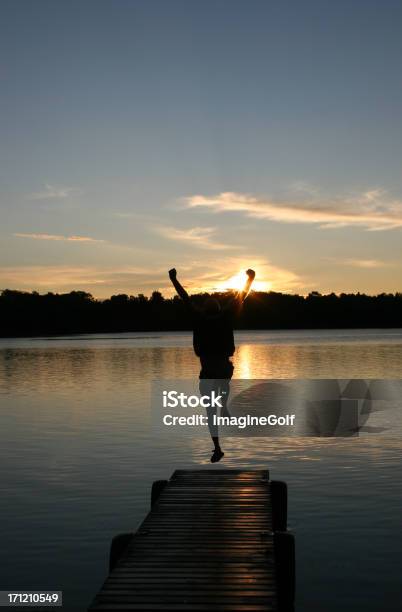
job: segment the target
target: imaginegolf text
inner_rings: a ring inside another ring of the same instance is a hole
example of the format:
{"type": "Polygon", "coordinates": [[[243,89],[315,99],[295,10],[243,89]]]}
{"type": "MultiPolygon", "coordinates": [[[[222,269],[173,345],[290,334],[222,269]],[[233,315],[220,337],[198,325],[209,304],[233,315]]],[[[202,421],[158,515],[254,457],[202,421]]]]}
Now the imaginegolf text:
{"type": "Polygon", "coordinates": [[[213,415],[214,426],[237,426],[240,430],[250,426],[294,426],[295,415],[278,416],[274,414],[263,416],[254,416],[247,414],[249,415],[239,416],[238,417],[230,416],[232,417],[213,415]]]}
{"type": "MultiPolygon", "coordinates": [[[[234,426],[240,429],[244,429],[250,426],[294,426],[295,422],[295,415],[291,414],[284,416],[279,416],[273,414],[265,416],[256,416],[248,415],[236,417],[234,416],[224,416],[212,415],[213,426],[223,427],[234,426]]],[[[167,426],[204,426],[208,425],[208,417],[203,415],[175,416],[167,413],[163,418],[163,424],[167,426]]]]}

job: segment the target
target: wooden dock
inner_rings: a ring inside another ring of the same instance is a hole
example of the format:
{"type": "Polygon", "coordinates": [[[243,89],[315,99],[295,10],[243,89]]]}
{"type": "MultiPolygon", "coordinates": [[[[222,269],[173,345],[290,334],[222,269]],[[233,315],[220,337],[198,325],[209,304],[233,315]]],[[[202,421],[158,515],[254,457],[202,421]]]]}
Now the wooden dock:
{"type": "Polygon", "coordinates": [[[169,481],[158,481],[153,485],[151,510],[135,534],[122,534],[113,539],[110,560],[110,573],[88,611],[182,612],[186,611],[265,612],[278,610],[287,612],[293,610],[294,588],[294,539],[286,532],[287,496],[285,483],[270,480],[267,470],[176,470],[169,481]]]}

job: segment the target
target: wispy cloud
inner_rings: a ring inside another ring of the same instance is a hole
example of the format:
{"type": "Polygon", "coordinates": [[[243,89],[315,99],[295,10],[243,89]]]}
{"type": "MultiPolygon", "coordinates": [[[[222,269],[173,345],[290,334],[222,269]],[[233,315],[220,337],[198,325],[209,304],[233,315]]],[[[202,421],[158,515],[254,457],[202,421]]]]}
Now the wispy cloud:
{"type": "Polygon", "coordinates": [[[32,290],[39,288],[43,290],[56,291],[73,289],[77,286],[84,286],[90,288],[91,286],[104,284],[105,280],[102,276],[101,270],[94,267],[84,266],[58,266],[34,265],[32,266],[6,266],[0,267],[0,282],[3,287],[32,290]]]}
{"type": "Polygon", "coordinates": [[[197,227],[185,229],[180,229],[172,227],[161,226],[154,228],[154,231],[165,238],[175,241],[180,241],[188,243],[195,247],[218,250],[223,250],[232,248],[231,246],[214,240],[214,236],[216,233],[216,228],[210,227],[197,227]]]}
{"type": "Polygon", "coordinates": [[[161,280],[168,279],[167,270],[150,266],[120,266],[102,265],[96,266],[88,265],[76,266],[67,265],[0,266],[0,288],[12,288],[28,290],[40,289],[42,291],[66,291],[73,290],[78,286],[106,297],[115,292],[126,293],[137,293],[144,290],[148,293],[160,286],[161,280]]]}
{"type": "MultiPolygon", "coordinates": [[[[19,266],[0,266],[0,289],[8,288],[12,289],[63,292],[81,288],[99,297],[106,297],[117,293],[136,294],[143,292],[149,295],[154,290],[160,290],[166,296],[175,294],[168,276],[168,268],[173,266],[175,262],[159,261],[159,265],[152,265],[148,263],[136,265],[41,265],[19,266]]],[[[248,257],[247,261],[237,257],[212,257],[183,262],[178,271],[180,279],[190,292],[225,290],[233,286],[233,277],[240,274],[246,279],[244,270],[250,266],[257,271],[255,288],[263,290],[288,291],[298,291],[306,285],[297,275],[290,271],[273,265],[266,259],[259,257],[248,257]]]]}
{"type": "Polygon", "coordinates": [[[387,230],[402,227],[402,201],[394,199],[382,190],[376,189],[359,194],[345,197],[324,197],[318,193],[312,193],[309,198],[281,199],[260,198],[247,194],[228,192],[221,193],[215,196],[195,195],[185,198],[187,208],[205,208],[215,212],[235,212],[242,213],[250,217],[288,223],[305,223],[316,224],[323,228],[336,228],[350,226],[361,227],[370,230],[387,230]]]}
{"type": "Polygon", "coordinates": [[[393,264],[379,260],[371,259],[347,259],[340,262],[345,265],[359,268],[372,269],[386,267],[393,264]]]}
{"type": "Polygon", "coordinates": [[[35,233],[23,233],[19,232],[13,234],[14,237],[31,239],[38,240],[56,241],[79,242],[106,242],[103,240],[94,238],[86,236],[78,236],[74,235],[68,236],[47,234],[35,233]]]}
{"type": "Polygon", "coordinates": [[[80,192],[80,190],[74,187],[66,187],[56,186],[46,183],[42,191],[36,192],[29,194],[28,199],[33,200],[65,199],[73,195],[78,195],[80,192]]]}

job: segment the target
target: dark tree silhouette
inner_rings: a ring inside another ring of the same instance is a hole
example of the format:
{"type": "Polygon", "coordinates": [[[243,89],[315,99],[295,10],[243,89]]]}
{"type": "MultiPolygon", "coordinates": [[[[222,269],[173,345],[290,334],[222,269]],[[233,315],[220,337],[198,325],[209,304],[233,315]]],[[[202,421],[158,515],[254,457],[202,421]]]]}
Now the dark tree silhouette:
{"type": "MultiPolygon", "coordinates": [[[[0,293],[0,337],[84,333],[172,330],[190,330],[191,326],[188,313],[181,300],[177,297],[166,299],[156,290],[150,298],[141,294],[137,296],[118,294],[104,300],[95,300],[91,294],[81,291],[75,291],[65,294],[26,292],[5,289],[0,293]]],[[[306,296],[273,292],[252,292],[246,301],[237,323],[238,329],[375,328],[402,328],[402,293],[388,294],[384,293],[373,296],[362,294],[334,294],[322,295],[315,291],[306,296]]],[[[209,294],[196,294],[191,299],[200,306],[209,294]]],[[[230,297],[230,293],[216,293],[212,295],[224,303],[230,297]]]]}

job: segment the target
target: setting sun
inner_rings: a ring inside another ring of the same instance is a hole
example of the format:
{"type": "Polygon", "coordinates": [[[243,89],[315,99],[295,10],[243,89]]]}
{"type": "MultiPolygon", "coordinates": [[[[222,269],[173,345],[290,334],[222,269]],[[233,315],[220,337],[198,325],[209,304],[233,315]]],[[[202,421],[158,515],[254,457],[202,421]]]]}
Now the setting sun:
{"type": "MultiPolygon", "coordinates": [[[[224,291],[229,289],[238,291],[242,290],[247,280],[245,270],[242,270],[228,279],[220,282],[217,288],[220,291],[224,291]]],[[[271,288],[271,283],[267,281],[258,280],[258,270],[256,274],[256,279],[253,283],[252,290],[257,291],[269,291],[271,288]]]]}

